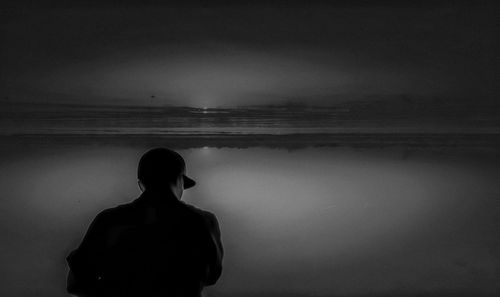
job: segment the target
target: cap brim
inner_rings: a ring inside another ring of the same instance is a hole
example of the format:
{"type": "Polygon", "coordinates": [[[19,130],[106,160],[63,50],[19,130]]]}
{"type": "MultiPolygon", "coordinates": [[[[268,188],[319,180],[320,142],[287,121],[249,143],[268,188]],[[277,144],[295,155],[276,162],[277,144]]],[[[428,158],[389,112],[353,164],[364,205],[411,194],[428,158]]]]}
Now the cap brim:
{"type": "Polygon", "coordinates": [[[183,175],[184,183],[184,189],[188,189],[194,187],[196,184],[196,182],[192,179],[188,177],[185,175],[183,175]]]}

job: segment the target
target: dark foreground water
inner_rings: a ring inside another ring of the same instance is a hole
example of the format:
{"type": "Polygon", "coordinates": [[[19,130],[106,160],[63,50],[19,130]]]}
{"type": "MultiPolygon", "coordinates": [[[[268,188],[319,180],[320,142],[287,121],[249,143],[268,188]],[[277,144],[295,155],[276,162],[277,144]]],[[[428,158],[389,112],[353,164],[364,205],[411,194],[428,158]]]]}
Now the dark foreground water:
{"type": "MultiPolygon", "coordinates": [[[[326,147],[287,149],[258,147],[238,148],[197,147],[179,151],[187,160],[189,174],[198,181],[198,186],[184,192],[184,200],[216,213],[220,221],[226,253],[223,275],[218,284],[207,291],[209,296],[446,296],[492,296],[500,291],[500,162],[496,153],[486,155],[481,153],[457,154],[448,151],[432,152],[424,147],[417,151],[394,148],[363,149],[326,147]]],[[[67,270],[64,258],[79,242],[95,214],[105,208],[132,200],[139,195],[135,174],[138,159],[148,146],[119,144],[83,145],[73,143],[33,145],[5,142],[1,143],[0,167],[1,202],[0,207],[0,296],[65,296],[65,281],[67,270]]]]}

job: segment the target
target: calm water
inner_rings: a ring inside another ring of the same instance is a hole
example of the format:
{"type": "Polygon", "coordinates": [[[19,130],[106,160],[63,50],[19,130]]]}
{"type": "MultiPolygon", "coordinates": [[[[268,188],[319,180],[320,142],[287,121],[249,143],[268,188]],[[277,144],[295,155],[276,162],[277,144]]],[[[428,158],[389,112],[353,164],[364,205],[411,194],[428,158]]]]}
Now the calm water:
{"type": "MultiPolygon", "coordinates": [[[[209,296],[302,296],[449,295],[485,296],[500,291],[500,170],[498,159],[454,157],[421,153],[409,156],[394,150],[360,150],[336,148],[309,148],[292,151],[266,148],[222,149],[206,147],[179,151],[187,160],[189,174],[198,181],[198,186],[184,192],[184,200],[216,213],[220,222],[226,254],[223,275],[218,284],[207,291],[209,296]]],[[[65,296],[66,256],[70,250],[76,247],[94,216],[102,209],[132,200],[140,194],[135,177],[137,161],[146,148],[119,146],[90,146],[67,145],[42,148],[2,147],[0,179],[1,200],[0,296],[65,296]]]]}

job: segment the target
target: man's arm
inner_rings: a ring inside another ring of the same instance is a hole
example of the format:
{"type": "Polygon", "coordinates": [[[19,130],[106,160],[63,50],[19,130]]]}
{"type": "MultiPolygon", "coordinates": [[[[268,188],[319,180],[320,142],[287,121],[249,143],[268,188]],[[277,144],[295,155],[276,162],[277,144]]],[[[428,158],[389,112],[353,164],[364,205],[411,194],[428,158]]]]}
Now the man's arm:
{"type": "Polygon", "coordinates": [[[91,290],[87,290],[87,292],[78,288],[79,285],[71,269],[68,274],[67,281],[67,289],[68,293],[75,295],[79,297],[91,297],[91,295],[89,295],[91,290]]]}
{"type": "Polygon", "coordinates": [[[67,280],[67,289],[68,293],[81,297],[92,296],[96,293],[98,282],[100,277],[99,272],[99,267],[102,250],[104,225],[103,222],[103,213],[100,213],[93,221],[79,247],[70,253],[66,259],[70,269],[67,280]]]}
{"type": "Polygon", "coordinates": [[[218,221],[215,215],[209,212],[207,212],[205,216],[209,227],[211,238],[212,248],[212,255],[209,260],[207,281],[206,279],[205,286],[214,285],[220,277],[222,273],[222,261],[224,252],[221,237],[220,227],[219,226],[218,221]]]}

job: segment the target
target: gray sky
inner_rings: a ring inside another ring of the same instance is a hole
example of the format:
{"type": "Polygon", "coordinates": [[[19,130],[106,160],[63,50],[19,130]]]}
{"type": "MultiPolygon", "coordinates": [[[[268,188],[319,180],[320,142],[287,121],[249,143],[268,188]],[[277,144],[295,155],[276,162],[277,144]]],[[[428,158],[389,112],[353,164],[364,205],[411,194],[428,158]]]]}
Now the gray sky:
{"type": "Polygon", "coordinates": [[[100,104],[181,105],[196,107],[214,107],[276,103],[291,99],[321,105],[342,100],[351,100],[373,95],[403,94],[416,97],[434,96],[470,100],[481,98],[495,98],[498,94],[498,42],[494,6],[488,2],[464,5],[442,1],[416,4],[387,1],[370,4],[360,1],[310,5],[289,2],[278,4],[229,4],[225,3],[197,5],[139,5],[123,4],[119,7],[108,4],[78,2],[74,5],[40,5],[36,7],[19,4],[8,5],[2,14],[0,62],[0,87],[2,99],[6,100],[100,104]]]}

